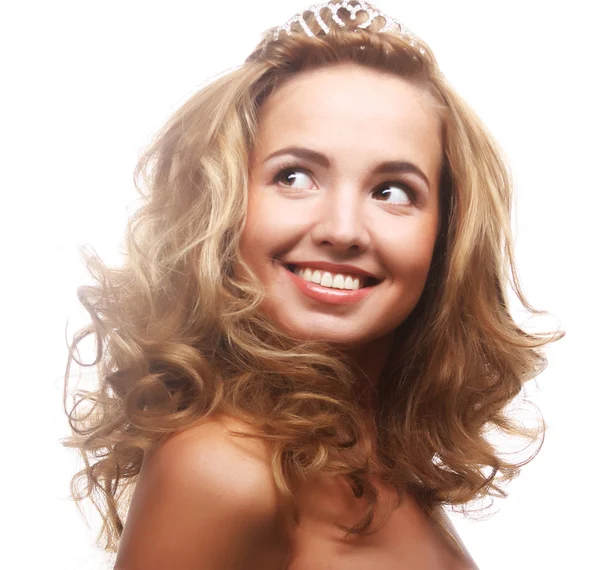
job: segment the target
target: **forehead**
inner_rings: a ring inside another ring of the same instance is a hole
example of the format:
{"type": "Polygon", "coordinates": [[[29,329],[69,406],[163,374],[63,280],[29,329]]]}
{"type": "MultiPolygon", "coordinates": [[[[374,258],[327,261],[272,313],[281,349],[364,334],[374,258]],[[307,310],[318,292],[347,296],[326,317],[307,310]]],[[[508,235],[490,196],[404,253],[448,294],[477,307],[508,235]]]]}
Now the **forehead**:
{"type": "Polygon", "coordinates": [[[441,163],[441,122],[431,95],[407,80],[395,75],[370,69],[353,63],[345,63],[302,72],[294,76],[276,89],[262,106],[259,116],[259,127],[256,149],[257,154],[272,152],[275,148],[290,145],[306,145],[329,154],[366,158],[377,156],[377,160],[413,160],[430,172],[438,170],[441,163]]]}

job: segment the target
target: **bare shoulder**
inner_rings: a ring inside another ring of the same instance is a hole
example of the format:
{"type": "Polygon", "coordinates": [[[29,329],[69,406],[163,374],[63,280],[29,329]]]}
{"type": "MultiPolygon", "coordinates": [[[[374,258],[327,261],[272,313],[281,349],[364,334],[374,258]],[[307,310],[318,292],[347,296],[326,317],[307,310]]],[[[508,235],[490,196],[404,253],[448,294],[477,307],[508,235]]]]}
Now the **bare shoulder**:
{"type": "Polygon", "coordinates": [[[157,474],[167,472],[169,478],[181,478],[194,485],[214,485],[232,492],[229,498],[239,504],[240,499],[250,500],[267,509],[277,509],[277,499],[270,464],[270,452],[264,441],[254,438],[245,438],[233,436],[232,431],[254,433],[251,427],[237,419],[220,417],[208,419],[172,436],[148,457],[145,468],[157,474]],[[257,499],[256,492],[260,488],[262,492],[257,499]]]}
{"type": "Polygon", "coordinates": [[[253,567],[277,570],[283,569],[287,554],[287,540],[284,532],[285,520],[270,466],[269,450],[261,440],[232,436],[231,430],[250,431],[245,425],[233,420],[211,419],[171,436],[145,459],[136,487],[120,544],[115,569],[120,570],[155,570],[239,569],[253,567]]]}
{"type": "Polygon", "coordinates": [[[478,570],[477,566],[457,532],[451,520],[442,506],[436,508],[433,517],[441,527],[441,531],[445,536],[446,544],[451,547],[446,551],[449,555],[447,559],[447,568],[450,570],[478,570]]]}

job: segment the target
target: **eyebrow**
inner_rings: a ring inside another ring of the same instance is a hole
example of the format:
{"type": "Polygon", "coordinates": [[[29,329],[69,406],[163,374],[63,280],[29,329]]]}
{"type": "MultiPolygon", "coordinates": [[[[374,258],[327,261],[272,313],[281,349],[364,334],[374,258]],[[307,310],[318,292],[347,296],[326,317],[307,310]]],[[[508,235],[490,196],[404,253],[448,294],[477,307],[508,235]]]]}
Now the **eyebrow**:
{"type": "MultiPolygon", "coordinates": [[[[324,154],[307,148],[294,146],[289,146],[276,151],[268,155],[263,162],[263,163],[275,157],[283,155],[292,155],[302,159],[308,160],[318,164],[326,168],[330,167],[330,161],[324,154]]],[[[411,173],[416,175],[424,181],[429,189],[430,185],[428,178],[421,168],[410,162],[398,160],[399,161],[386,161],[379,164],[374,171],[375,174],[398,173],[411,173]]]]}

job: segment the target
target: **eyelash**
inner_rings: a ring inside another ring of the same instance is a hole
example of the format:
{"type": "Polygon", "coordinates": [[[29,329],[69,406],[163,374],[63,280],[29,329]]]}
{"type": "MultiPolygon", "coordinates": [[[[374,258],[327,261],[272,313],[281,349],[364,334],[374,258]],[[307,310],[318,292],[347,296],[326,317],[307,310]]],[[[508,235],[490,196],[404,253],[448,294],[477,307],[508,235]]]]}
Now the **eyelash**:
{"type": "MultiPolygon", "coordinates": [[[[310,171],[296,163],[291,162],[289,163],[285,163],[281,165],[271,183],[273,184],[281,182],[281,175],[289,171],[298,171],[304,173],[312,178],[312,174],[310,171]]],[[[374,189],[373,188],[372,193],[386,185],[395,185],[403,189],[407,194],[412,204],[416,204],[418,201],[418,192],[404,182],[396,181],[390,181],[386,181],[380,184],[374,189]]],[[[290,190],[294,190],[291,187],[290,190]]]]}

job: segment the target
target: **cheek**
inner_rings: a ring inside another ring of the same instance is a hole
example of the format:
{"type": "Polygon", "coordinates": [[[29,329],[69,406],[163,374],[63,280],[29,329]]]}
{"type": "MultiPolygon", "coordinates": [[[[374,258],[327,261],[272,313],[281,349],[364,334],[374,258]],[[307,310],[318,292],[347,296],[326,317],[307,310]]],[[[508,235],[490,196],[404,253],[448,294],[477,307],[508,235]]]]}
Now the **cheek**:
{"type": "Polygon", "coordinates": [[[380,249],[383,253],[384,262],[392,278],[408,289],[422,288],[425,283],[431,263],[436,237],[437,223],[433,219],[430,223],[412,228],[403,228],[403,231],[389,232],[388,237],[382,245],[380,249]]]}
{"type": "Polygon", "coordinates": [[[259,258],[276,257],[292,247],[305,236],[311,220],[314,216],[314,206],[306,202],[285,199],[269,191],[269,189],[258,188],[250,191],[246,221],[241,238],[241,253],[249,258],[259,258]]]}
{"type": "Polygon", "coordinates": [[[282,253],[285,249],[286,240],[290,234],[291,217],[282,211],[281,205],[275,197],[269,197],[262,188],[250,190],[245,224],[241,235],[240,248],[242,258],[253,270],[256,274],[264,278],[270,261],[282,253]]]}

